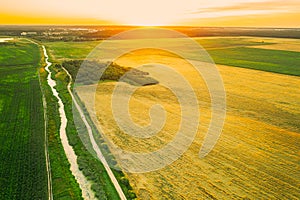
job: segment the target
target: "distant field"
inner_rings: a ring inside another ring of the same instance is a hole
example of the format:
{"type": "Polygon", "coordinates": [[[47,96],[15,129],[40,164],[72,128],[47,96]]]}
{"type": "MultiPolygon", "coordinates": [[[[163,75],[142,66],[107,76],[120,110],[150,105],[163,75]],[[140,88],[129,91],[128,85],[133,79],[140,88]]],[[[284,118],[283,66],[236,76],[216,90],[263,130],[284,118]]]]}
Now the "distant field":
{"type": "Polygon", "coordinates": [[[300,40],[290,39],[272,38],[265,38],[263,39],[265,43],[272,43],[270,44],[255,46],[256,45],[250,47],[256,48],[269,49],[278,50],[291,51],[300,52],[300,40]]]}
{"type": "Polygon", "coordinates": [[[17,40],[0,44],[0,145],[0,199],[47,199],[47,175],[45,161],[44,143],[45,139],[44,130],[44,122],[42,101],[42,97],[38,77],[38,67],[40,59],[40,52],[38,46],[23,40],[17,40]]]}
{"type": "Polygon", "coordinates": [[[214,59],[215,63],[220,64],[239,67],[254,69],[265,71],[274,72],[284,74],[300,76],[300,53],[298,52],[275,50],[263,49],[243,47],[236,47],[238,48],[233,48],[210,50],[208,51],[212,58],[214,59]]]}
{"type": "Polygon", "coordinates": [[[99,43],[99,41],[94,41],[90,42],[53,42],[45,43],[46,46],[49,51],[49,52],[54,60],[58,60],[75,59],[85,59],[85,57],[89,54],[92,49],[96,47],[99,43]]]}
{"type": "MultiPolygon", "coordinates": [[[[254,69],[284,74],[300,76],[300,52],[294,51],[295,47],[291,48],[291,50],[287,51],[290,44],[292,43],[299,44],[299,39],[272,39],[268,38],[236,37],[238,38],[230,37],[206,37],[204,38],[194,38],[210,55],[214,61],[218,64],[254,69]],[[286,40],[288,40],[289,44],[286,44],[286,40]],[[279,44],[281,48],[277,48],[279,44]]],[[[92,42],[50,42],[46,44],[51,50],[50,52],[57,60],[74,59],[83,59],[102,41],[94,41],[92,42]]],[[[187,47],[188,57],[195,60],[206,60],[198,56],[198,53],[197,53],[187,47]]],[[[178,49],[182,48],[182,40],[178,39],[178,49]]],[[[123,45],[127,45],[125,40],[123,45]]]]}
{"type": "Polygon", "coordinates": [[[0,56],[0,60],[1,66],[7,66],[26,65],[36,64],[40,62],[39,50],[35,44],[29,43],[25,40],[12,40],[12,41],[0,43],[0,49],[1,47],[0,56]]]}
{"type": "MultiPolygon", "coordinates": [[[[297,199],[300,195],[299,151],[300,139],[300,96],[299,87],[300,81],[299,77],[281,75],[272,73],[239,68],[234,68],[227,66],[218,66],[223,79],[227,95],[227,115],[223,132],[216,146],[210,154],[204,159],[199,159],[198,155],[210,118],[210,97],[203,80],[182,61],[176,58],[157,55],[139,54],[132,54],[120,58],[117,63],[130,67],[160,59],[165,64],[170,64],[179,71],[187,76],[195,91],[200,102],[200,126],[195,140],[187,152],[178,160],[167,167],[157,171],[139,174],[129,173],[130,180],[133,184],[139,199],[297,199]]],[[[176,133],[180,119],[180,109],[174,94],[159,84],[140,88],[135,92],[130,102],[130,113],[133,121],[141,125],[147,125],[150,121],[148,114],[151,105],[158,103],[164,106],[168,116],[165,127],[156,135],[148,139],[140,139],[128,136],[119,129],[112,115],[111,106],[111,95],[116,83],[108,82],[99,84],[96,96],[96,115],[93,120],[98,119],[105,135],[121,148],[135,152],[147,152],[159,149],[172,140],[176,133]]],[[[91,96],[88,86],[82,86],[79,90],[79,95],[86,103],[88,110],[92,108],[88,100],[91,96]]],[[[142,68],[147,72],[147,67],[142,68]]],[[[155,78],[160,75],[157,72],[155,78]]]]}
{"type": "MultiPolygon", "coordinates": [[[[277,43],[274,41],[269,41],[264,38],[246,37],[197,37],[193,38],[195,40],[204,48],[208,50],[214,49],[225,48],[229,48],[245,46],[260,46],[276,44],[277,43]]],[[[279,41],[281,40],[277,41],[277,42],[281,42],[279,41]]]]}
{"type": "MultiPolygon", "coordinates": [[[[73,59],[82,59],[86,57],[95,47],[101,43],[101,41],[91,41],[87,42],[49,42],[44,44],[50,48],[50,52],[54,58],[58,60],[73,59]]],[[[233,38],[215,37],[217,38],[211,37],[206,37],[202,38],[196,37],[198,38],[194,38],[203,48],[207,49],[230,48],[244,46],[252,46],[263,45],[274,44],[274,42],[270,42],[262,43],[263,39],[254,39],[242,37],[233,38]]],[[[185,42],[180,39],[174,39],[183,42],[185,42]]],[[[127,41],[124,41],[124,45],[126,45],[127,41]]],[[[178,46],[182,46],[182,44],[178,44],[178,46]]],[[[141,41],[137,40],[138,44],[141,41]]],[[[173,38],[168,40],[174,40],[173,38]]]]}

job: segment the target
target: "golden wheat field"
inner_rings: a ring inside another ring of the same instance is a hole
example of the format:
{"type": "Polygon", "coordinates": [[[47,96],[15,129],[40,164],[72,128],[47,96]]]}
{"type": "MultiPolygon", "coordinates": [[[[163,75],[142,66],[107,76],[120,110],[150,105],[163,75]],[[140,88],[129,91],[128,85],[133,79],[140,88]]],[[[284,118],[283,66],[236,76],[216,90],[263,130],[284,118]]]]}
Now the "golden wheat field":
{"type": "MultiPolygon", "coordinates": [[[[214,149],[204,158],[200,159],[198,155],[211,118],[210,99],[209,93],[203,80],[187,62],[177,57],[156,54],[135,52],[121,57],[115,62],[121,65],[133,67],[158,60],[163,64],[169,65],[185,76],[192,86],[199,102],[200,120],[196,137],[189,149],[175,162],[159,170],[145,173],[126,173],[139,199],[276,199],[298,199],[300,195],[300,106],[299,77],[276,74],[272,73],[226,66],[217,66],[223,79],[226,92],[227,106],[227,113],[223,131],[214,149]]],[[[123,149],[134,152],[150,152],[161,148],[173,139],[180,125],[180,105],[173,92],[160,84],[138,88],[131,98],[129,105],[131,117],[134,122],[143,126],[150,123],[149,110],[151,106],[157,103],[161,104],[165,109],[167,116],[164,127],[154,136],[146,139],[136,138],[123,133],[118,127],[112,114],[111,103],[112,93],[116,84],[115,82],[105,82],[98,85],[95,100],[96,116],[91,111],[93,106],[89,102],[91,95],[90,86],[81,86],[76,90],[90,112],[94,121],[98,120],[107,138],[123,149]]],[[[147,71],[155,77],[159,77],[159,73],[151,72],[151,66],[144,65],[141,69],[147,71]]],[[[122,82],[125,87],[135,87],[122,82]]],[[[118,160],[118,152],[113,152],[118,160]]],[[[173,86],[180,88],[179,84],[173,86]]]]}

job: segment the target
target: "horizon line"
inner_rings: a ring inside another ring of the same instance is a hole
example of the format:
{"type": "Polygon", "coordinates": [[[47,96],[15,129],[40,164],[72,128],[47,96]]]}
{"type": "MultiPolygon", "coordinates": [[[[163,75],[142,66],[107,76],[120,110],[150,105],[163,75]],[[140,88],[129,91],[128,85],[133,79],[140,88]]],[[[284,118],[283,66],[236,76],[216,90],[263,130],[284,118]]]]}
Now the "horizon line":
{"type": "Polygon", "coordinates": [[[300,29],[300,25],[299,27],[294,27],[268,26],[223,26],[211,26],[183,25],[162,25],[154,26],[156,25],[150,26],[148,26],[124,24],[120,25],[116,24],[0,24],[0,26],[34,26],[38,27],[47,26],[58,26],[56,27],[63,26],[88,26],[93,27],[91,26],[97,27],[95,26],[110,27],[139,27],[143,28],[152,27],[178,27],[197,28],[245,28],[264,29],[300,29]]]}

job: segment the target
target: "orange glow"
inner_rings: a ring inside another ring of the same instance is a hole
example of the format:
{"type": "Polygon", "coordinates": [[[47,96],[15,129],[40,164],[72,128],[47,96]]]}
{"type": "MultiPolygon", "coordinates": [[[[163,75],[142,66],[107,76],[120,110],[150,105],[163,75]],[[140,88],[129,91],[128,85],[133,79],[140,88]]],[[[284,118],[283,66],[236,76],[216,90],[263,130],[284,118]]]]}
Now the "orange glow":
{"type": "Polygon", "coordinates": [[[111,22],[103,20],[98,20],[90,18],[74,18],[68,17],[70,18],[64,17],[57,17],[53,16],[53,17],[38,16],[34,16],[16,15],[10,14],[0,13],[0,24],[10,24],[17,25],[15,24],[38,25],[50,24],[61,25],[66,25],[71,24],[69,25],[76,24],[84,25],[101,24],[106,25],[113,24],[113,22],[111,22]]]}
{"type": "Polygon", "coordinates": [[[59,0],[43,1],[29,0],[25,1],[15,0],[1,2],[0,13],[0,24],[105,24],[150,26],[165,25],[185,25],[208,26],[267,26],[290,27],[299,27],[300,0],[288,0],[284,1],[274,0],[245,0],[241,1],[231,0],[210,1],[192,0],[179,1],[169,0],[126,0],[122,1],[118,0],[59,0]]]}

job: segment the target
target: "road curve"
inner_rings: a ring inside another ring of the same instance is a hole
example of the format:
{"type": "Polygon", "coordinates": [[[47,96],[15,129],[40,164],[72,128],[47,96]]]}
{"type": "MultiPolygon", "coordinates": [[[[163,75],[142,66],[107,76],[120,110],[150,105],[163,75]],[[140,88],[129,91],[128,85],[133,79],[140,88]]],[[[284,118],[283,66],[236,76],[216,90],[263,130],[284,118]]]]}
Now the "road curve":
{"type": "Polygon", "coordinates": [[[92,131],[92,129],[85,117],[84,113],[79,105],[76,100],[71,90],[72,77],[71,76],[67,70],[63,67],[61,68],[66,72],[70,79],[69,83],[68,84],[68,91],[70,94],[72,98],[73,102],[81,117],[86,127],[88,132],[89,138],[92,144],[92,146],[99,160],[101,161],[105,168],[115,188],[118,193],[121,200],[127,200],[127,199],[117,180],[109,166],[106,160],[98,146],[94,138],[92,131]]]}

